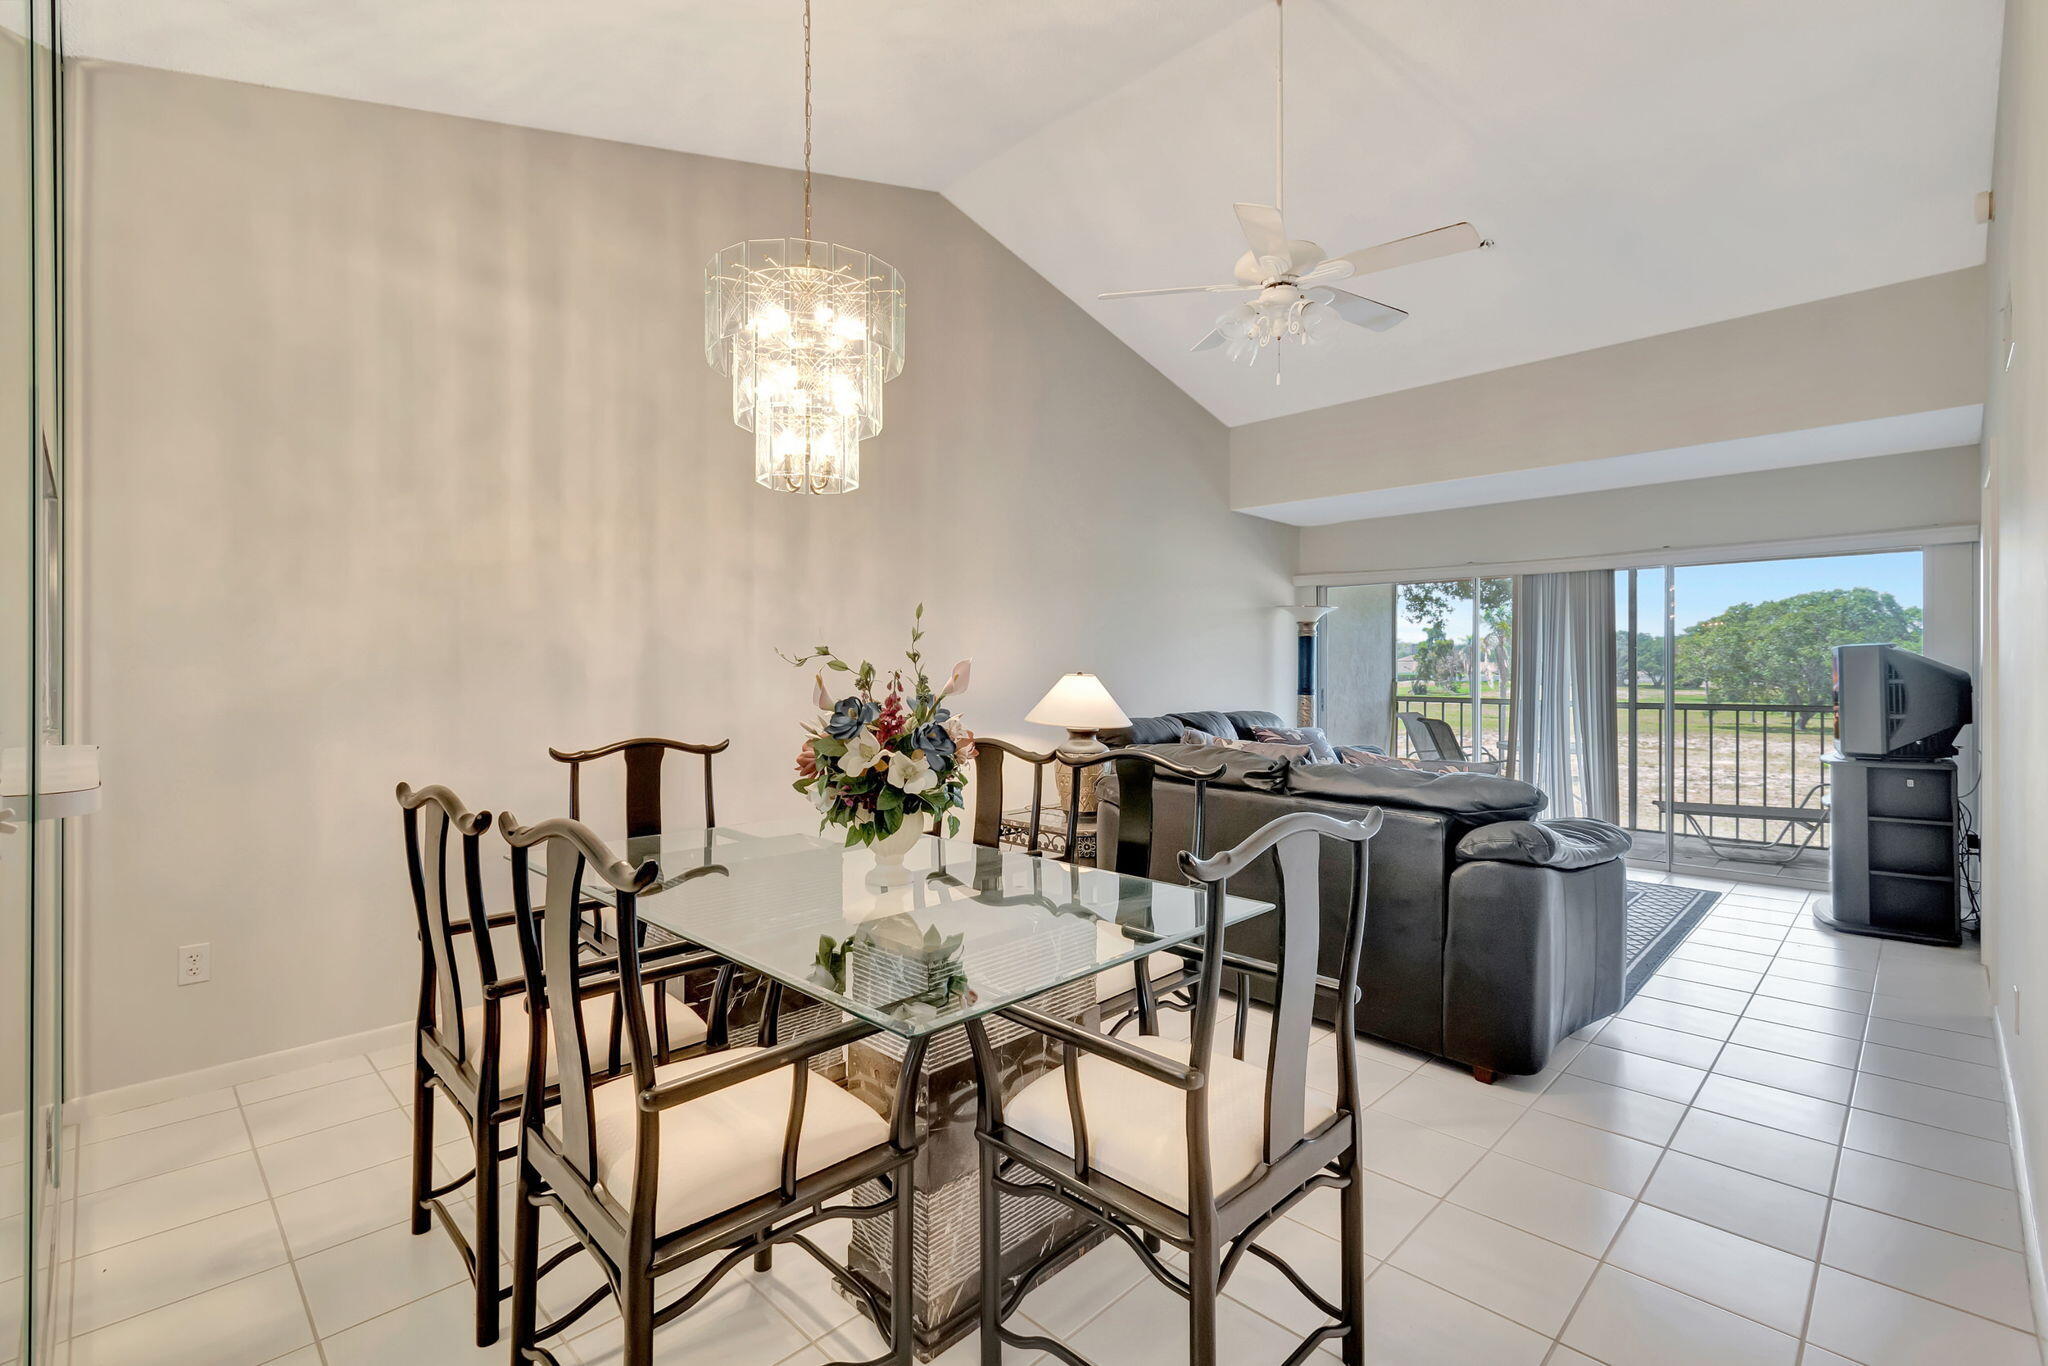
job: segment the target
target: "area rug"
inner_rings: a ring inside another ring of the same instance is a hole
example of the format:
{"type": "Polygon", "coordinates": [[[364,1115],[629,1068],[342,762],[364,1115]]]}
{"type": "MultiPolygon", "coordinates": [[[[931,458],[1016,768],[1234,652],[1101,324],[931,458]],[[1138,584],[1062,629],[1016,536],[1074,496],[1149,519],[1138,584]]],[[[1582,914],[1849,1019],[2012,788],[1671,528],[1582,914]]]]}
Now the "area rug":
{"type": "Polygon", "coordinates": [[[1714,890],[1629,880],[1626,885],[1626,967],[1624,1000],[1631,999],[1723,895],[1714,890]]]}

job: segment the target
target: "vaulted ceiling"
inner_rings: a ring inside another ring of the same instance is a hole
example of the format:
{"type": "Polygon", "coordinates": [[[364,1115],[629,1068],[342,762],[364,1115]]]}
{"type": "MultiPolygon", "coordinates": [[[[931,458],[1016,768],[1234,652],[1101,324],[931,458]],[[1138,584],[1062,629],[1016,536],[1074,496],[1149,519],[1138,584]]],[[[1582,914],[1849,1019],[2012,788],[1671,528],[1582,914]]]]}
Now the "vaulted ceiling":
{"type": "MultiPolygon", "coordinates": [[[[1972,198],[1989,183],[2002,0],[1288,0],[1288,224],[1334,253],[1467,218],[1498,244],[1492,250],[1403,267],[1355,286],[1412,314],[1390,333],[1351,331],[1328,353],[1249,370],[1189,349],[1222,307],[1215,295],[1101,303],[1100,290],[1224,281],[1242,246],[1231,202],[1272,200],[1273,5],[1267,0],[817,0],[817,167],[822,171],[938,190],[1229,425],[1249,422],[1970,266],[1985,256],[1972,198]]],[[[771,164],[797,164],[799,0],[66,0],[67,47],[83,55],[771,164]]]]}

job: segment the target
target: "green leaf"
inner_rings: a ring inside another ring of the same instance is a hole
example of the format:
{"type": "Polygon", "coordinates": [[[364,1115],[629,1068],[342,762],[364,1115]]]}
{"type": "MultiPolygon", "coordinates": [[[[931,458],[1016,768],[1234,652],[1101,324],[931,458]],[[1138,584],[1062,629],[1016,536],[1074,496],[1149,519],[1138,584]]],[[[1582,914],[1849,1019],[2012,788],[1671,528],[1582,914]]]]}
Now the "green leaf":
{"type": "Polygon", "coordinates": [[[815,754],[824,757],[838,757],[846,752],[846,743],[834,737],[820,736],[811,740],[811,746],[815,754]]]}
{"type": "Polygon", "coordinates": [[[961,823],[957,815],[948,816],[947,827],[949,837],[957,837],[960,831],[961,823]]]}
{"type": "Polygon", "coordinates": [[[850,671],[850,666],[842,661],[835,658],[828,661],[827,667],[835,671],[850,671]]]}

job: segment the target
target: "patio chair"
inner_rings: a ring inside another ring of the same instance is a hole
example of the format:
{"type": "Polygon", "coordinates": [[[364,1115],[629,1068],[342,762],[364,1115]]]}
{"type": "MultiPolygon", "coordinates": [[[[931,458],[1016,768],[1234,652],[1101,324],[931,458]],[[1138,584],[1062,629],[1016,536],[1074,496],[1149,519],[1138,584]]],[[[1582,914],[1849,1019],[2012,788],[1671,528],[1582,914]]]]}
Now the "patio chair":
{"type": "Polygon", "coordinates": [[[1775,806],[1756,804],[1674,801],[1668,805],[1659,799],[1654,805],[1685,821],[1690,834],[1701,840],[1718,859],[1790,865],[1806,852],[1828,822],[1829,811],[1825,796],[1826,782],[1813,783],[1796,806],[1775,806]],[[1778,835],[1766,843],[1712,834],[1702,821],[1717,818],[1781,822],[1778,835]],[[1804,832],[1795,844],[1791,842],[1795,832],[1804,832]]]}
{"type": "Polygon", "coordinates": [[[1396,714],[1419,760],[1457,766],[1459,770],[1500,775],[1505,761],[1490,751],[1483,751],[1478,759],[1469,758],[1456,730],[1441,718],[1413,712],[1404,712],[1396,714]]]}

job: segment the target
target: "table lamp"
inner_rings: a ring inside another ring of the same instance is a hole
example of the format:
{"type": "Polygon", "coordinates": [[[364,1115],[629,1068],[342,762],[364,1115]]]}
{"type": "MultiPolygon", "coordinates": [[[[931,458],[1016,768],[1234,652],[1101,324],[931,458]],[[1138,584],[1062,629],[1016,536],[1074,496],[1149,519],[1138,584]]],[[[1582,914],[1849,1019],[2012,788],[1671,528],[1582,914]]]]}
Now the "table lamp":
{"type": "MultiPolygon", "coordinates": [[[[1099,730],[1129,726],[1130,721],[1095,675],[1083,671],[1063,675],[1027,715],[1027,723],[1066,728],[1069,740],[1058,749],[1077,758],[1103,753],[1108,748],[1097,738],[1099,730]]],[[[1094,788],[1099,769],[1087,769],[1083,775],[1081,811],[1088,812],[1094,809],[1094,788]]],[[[1063,806],[1069,795],[1073,771],[1061,764],[1055,771],[1063,806]]]]}

